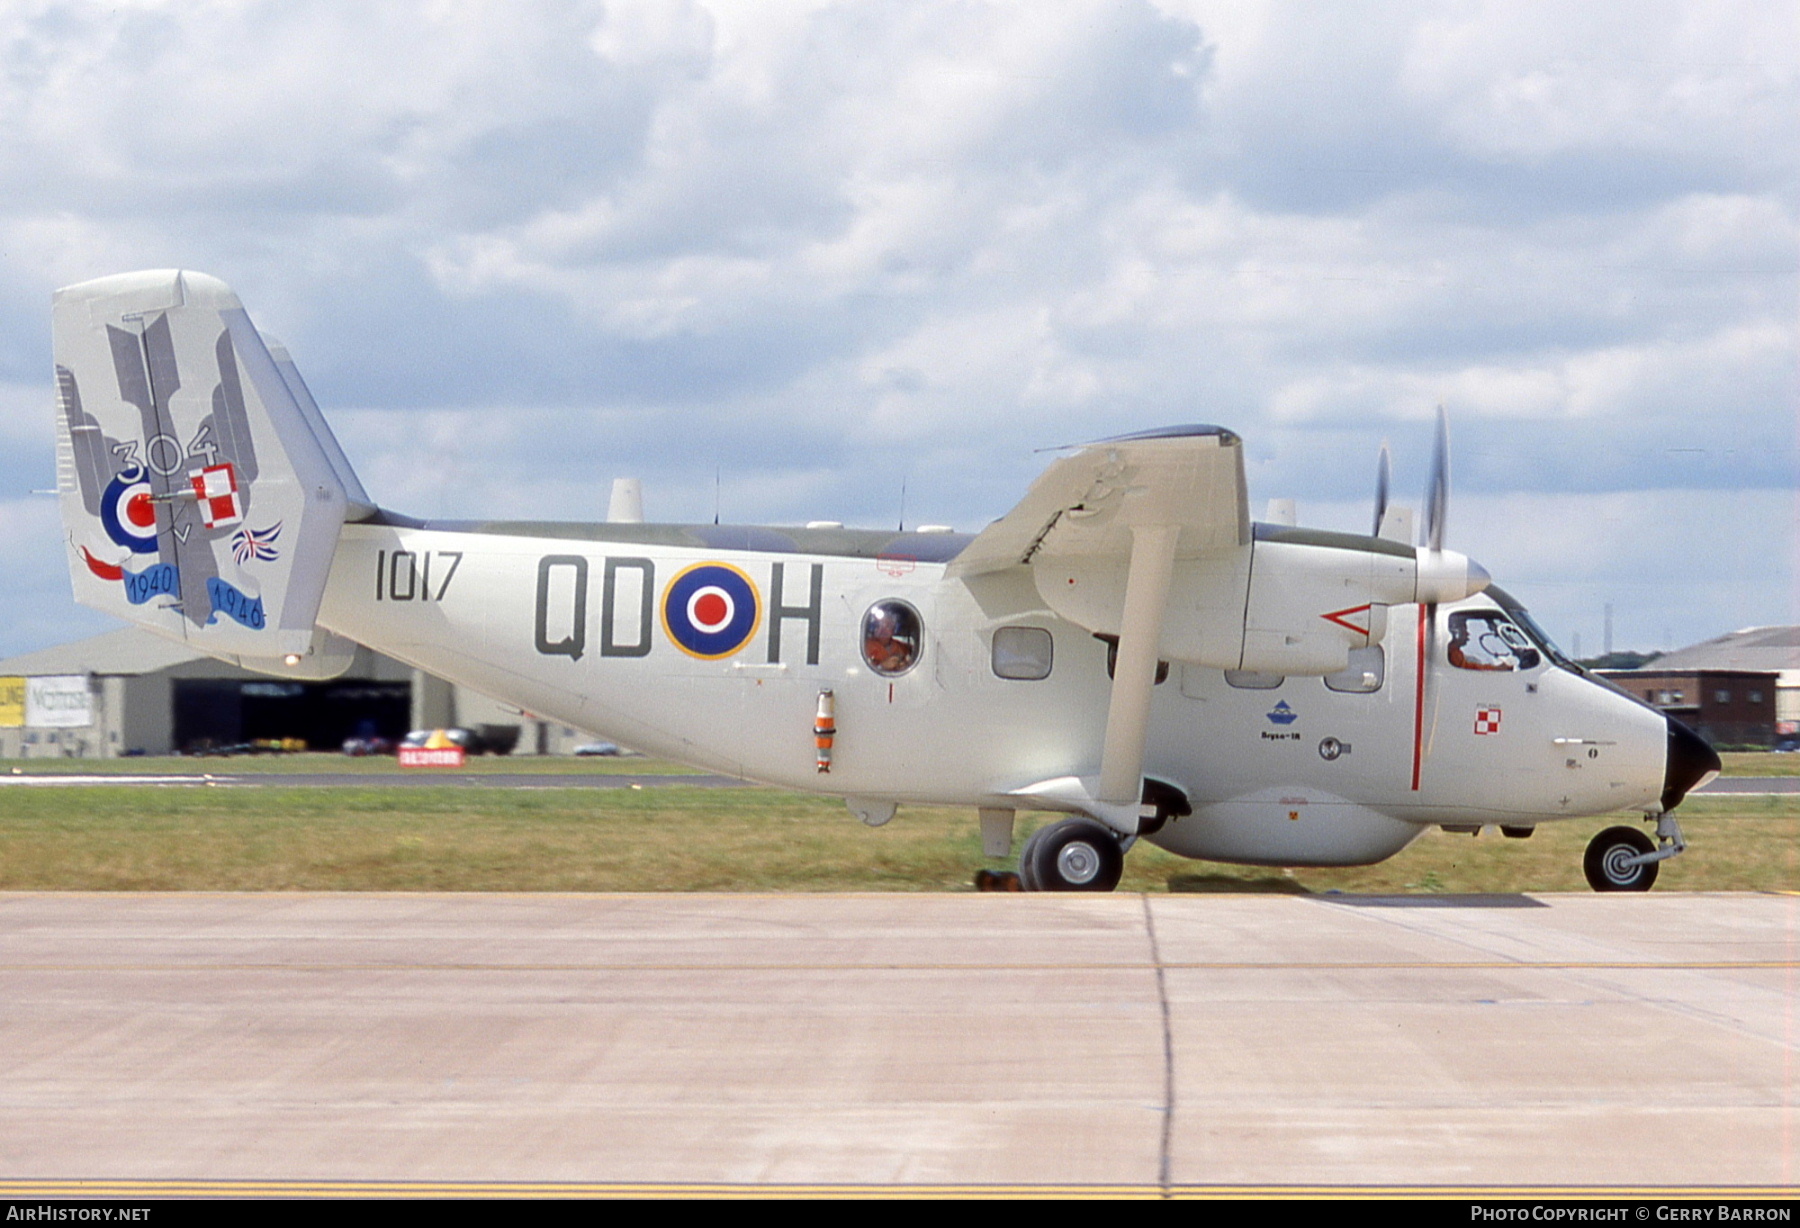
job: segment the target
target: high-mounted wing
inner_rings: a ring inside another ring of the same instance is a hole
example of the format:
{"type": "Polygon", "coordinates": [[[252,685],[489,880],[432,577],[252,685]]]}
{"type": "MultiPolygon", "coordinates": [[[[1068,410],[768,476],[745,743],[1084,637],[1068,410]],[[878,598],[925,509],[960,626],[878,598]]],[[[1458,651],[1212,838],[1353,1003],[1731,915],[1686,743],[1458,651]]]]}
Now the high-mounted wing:
{"type": "Polygon", "coordinates": [[[1027,568],[1041,598],[1058,616],[1099,635],[1118,637],[1113,682],[1099,776],[1061,777],[1019,790],[1043,803],[1083,811],[1127,834],[1136,830],[1144,747],[1159,659],[1269,673],[1322,675],[1345,670],[1351,651],[1381,642],[1388,605],[1465,596],[1486,585],[1486,573],[1459,554],[1435,550],[1429,556],[1387,539],[1251,524],[1239,437],[1220,427],[1187,425],[1100,441],[1052,464],[1015,508],[982,532],[949,566],[949,575],[969,581],[1010,568],[1027,568]]]}
{"type": "Polygon", "coordinates": [[[1128,556],[1133,527],[1149,523],[1177,527],[1177,554],[1192,555],[1249,544],[1251,531],[1240,438],[1217,426],[1192,425],[1166,428],[1097,442],[1055,462],[1036,480],[1020,503],[978,535],[950,566],[951,576],[974,576],[1032,562],[1040,556],[1128,556]]]}
{"type": "Polygon", "coordinates": [[[1234,433],[1213,426],[1184,426],[1105,440],[1055,463],[1033,485],[1020,504],[978,536],[950,566],[950,575],[968,578],[1017,566],[1030,566],[1040,592],[1053,609],[1088,629],[1119,636],[1099,777],[1058,777],[1021,790],[1041,802],[1084,811],[1127,835],[1138,831],[1142,765],[1157,662],[1171,603],[1171,586],[1178,556],[1198,562],[1210,556],[1235,554],[1252,541],[1240,441],[1234,433]]]}

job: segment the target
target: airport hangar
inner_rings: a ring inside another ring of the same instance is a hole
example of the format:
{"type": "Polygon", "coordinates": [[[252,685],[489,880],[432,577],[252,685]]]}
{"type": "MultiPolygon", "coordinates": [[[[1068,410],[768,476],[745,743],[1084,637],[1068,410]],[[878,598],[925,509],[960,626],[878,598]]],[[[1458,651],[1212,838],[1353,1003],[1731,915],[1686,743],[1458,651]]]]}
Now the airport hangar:
{"type": "Polygon", "coordinates": [[[124,628],[0,661],[0,758],[107,758],[203,751],[259,743],[304,743],[308,749],[337,751],[349,737],[376,735],[395,742],[412,729],[467,727],[517,754],[568,754],[593,735],[536,717],[361,647],[345,675],[325,683],[282,680],[238,668],[146,631],[124,628]]]}
{"type": "Polygon", "coordinates": [[[1636,670],[1601,670],[1596,672],[1685,723],[1717,748],[1764,746],[1792,740],[1800,731],[1800,626],[1766,626],[1743,629],[1655,657],[1636,670]]]}

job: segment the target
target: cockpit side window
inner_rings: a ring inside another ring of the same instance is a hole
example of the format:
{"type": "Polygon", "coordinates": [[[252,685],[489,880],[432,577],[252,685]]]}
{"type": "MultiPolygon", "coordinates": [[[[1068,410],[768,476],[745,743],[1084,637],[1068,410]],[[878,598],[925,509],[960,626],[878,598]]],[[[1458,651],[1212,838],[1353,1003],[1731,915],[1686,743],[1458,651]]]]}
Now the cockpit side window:
{"type": "Polygon", "coordinates": [[[1455,611],[1449,617],[1449,643],[1446,655],[1451,666],[1466,670],[1502,672],[1532,670],[1541,664],[1541,655],[1526,634],[1499,610],[1455,611]]]}

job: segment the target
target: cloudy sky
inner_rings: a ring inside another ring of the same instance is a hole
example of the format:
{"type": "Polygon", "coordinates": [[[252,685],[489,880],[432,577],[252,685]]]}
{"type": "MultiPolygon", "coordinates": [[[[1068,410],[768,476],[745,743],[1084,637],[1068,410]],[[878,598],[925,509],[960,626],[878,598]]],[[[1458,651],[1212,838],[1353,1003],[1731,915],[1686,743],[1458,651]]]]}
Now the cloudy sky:
{"type": "Polygon", "coordinates": [[[1437,403],[1453,417],[1451,539],[1524,599],[1565,646],[1597,653],[1608,602],[1619,647],[1668,648],[1750,624],[1800,621],[1795,568],[1800,21],[1790,0],[1761,3],[1160,3],[804,2],[76,3],[12,0],[0,9],[0,559],[0,654],[113,625],[70,602],[52,486],[48,297],[56,286],[131,268],[188,266],[231,282],[262,329],[286,341],[374,497],[410,514],[601,519],[612,477],[642,477],[650,518],[793,523],[819,517],[878,527],[905,519],[975,529],[1011,507],[1054,446],[1173,422],[1218,421],[1246,437],[1253,501],[1296,497],[1302,523],[1366,531],[1378,444],[1392,441],[1399,494],[1417,502],[1437,403]]]}

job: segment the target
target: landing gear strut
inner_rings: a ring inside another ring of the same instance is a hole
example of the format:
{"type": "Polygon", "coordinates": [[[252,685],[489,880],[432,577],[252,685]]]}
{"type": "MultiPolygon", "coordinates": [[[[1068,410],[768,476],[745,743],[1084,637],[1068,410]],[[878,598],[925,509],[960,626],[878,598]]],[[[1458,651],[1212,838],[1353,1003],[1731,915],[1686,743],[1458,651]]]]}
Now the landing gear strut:
{"type": "Polygon", "coordinates": [[[1657,842],[1636,828],[1617,826],[1602,831],[1588,845],[1584,858],[1584,872],[1591,887],[1597,891],[1648,891],[1657,879],[1659,863],[1685,851],[1686,842],[1672,813],[1665,812],[1658,816],[1657,842]]]}

